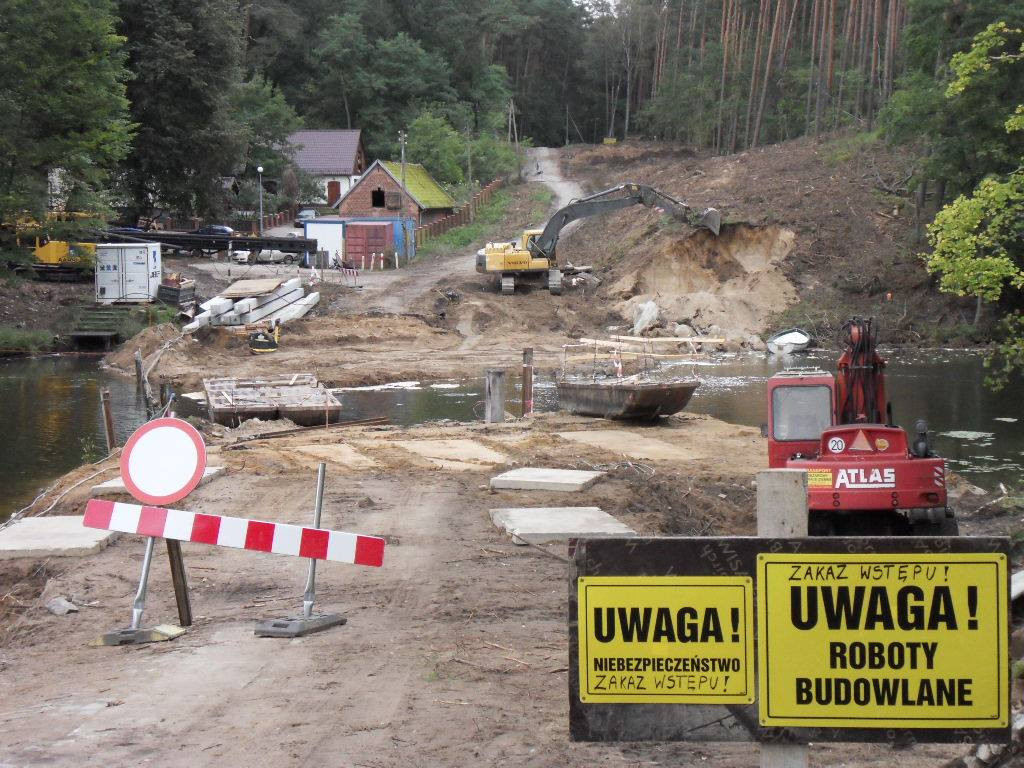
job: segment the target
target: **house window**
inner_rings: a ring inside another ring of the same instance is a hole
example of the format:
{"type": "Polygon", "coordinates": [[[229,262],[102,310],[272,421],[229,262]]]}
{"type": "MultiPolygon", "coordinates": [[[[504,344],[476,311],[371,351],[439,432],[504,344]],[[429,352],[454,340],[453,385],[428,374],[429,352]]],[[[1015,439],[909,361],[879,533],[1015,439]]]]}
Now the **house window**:
{"type": "Polygon", "coordinates": [[[378,188],[372,191],[371,200],[372,207],[377,208],[385,208],[385,194],[384,189],[378,188]]]}

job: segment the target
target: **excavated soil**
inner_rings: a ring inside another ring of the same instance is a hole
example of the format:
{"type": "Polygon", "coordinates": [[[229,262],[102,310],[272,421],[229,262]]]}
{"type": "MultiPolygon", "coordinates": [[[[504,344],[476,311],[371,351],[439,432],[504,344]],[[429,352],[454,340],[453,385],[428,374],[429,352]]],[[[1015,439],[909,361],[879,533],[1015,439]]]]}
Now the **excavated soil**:
{"type": "Polygon", "coordinates": [[[611,274],[625,273],[609,286],[608,295],[613,298],[626,298],[615,306],[624,320],[631,320],[636,304],[654,300],[667,322],[684,322],[701,329],[718,328],[733,336],[747,336],[762,332],[774,312],[796,301],[796,290],[783,271],[783,262],[793,248],[795,235],[792,230],[777,225],[761,227],[736,224],[725,226],[717,238],[705,229],[667,242],[652,255],[632,256],[610,269],[611,274]]]}
{"type": "MultiPolygon", "coordinates": [[[[843,321],[854,315],[880,317],[884,340],[897,343],[946,339],[948,334],[936,330],[968,323],[972,309],[968,302],[937,293],[917,254],[925,244],[913,242],[914,214],[903,189],[911,162],[896,148],[854,145],[849,138],[801,139],[727,156],[715,157],[674,150],[675,144],[663,142],[630,142],[622,146],[572,147],[563,152],[563,169],[594,191],[628,181],[647,183],[697,208],[718,207],[726,222],[762,228],[762,232],[790,231],[784,253],[762,277],[772,277],[763,291],[756,282],[751,297],[730,296],[723,303],[738,310],[736,323],[704,320],[706,314],[723,320],[720,297],[727,294],[728,268],[708,295],[698,279],[696,286],[702,295],[694,299],[661,289],[671,319],[716,325],[727,331],[767,331],[782,325],[802,325],[830,342],[843,321]]],[[[703,248],[704,233],[688,240],[688,233],[656,213],[631,209],[591,220],[559,244],[560,256],[575,263],[601,263],[630,288],[656,295],[659,289],[646,289],[630,275],[643,259],[658,261],[680,249],[703,248]]],[[[759,259],[778,252],[778,245],[770,242],[758,249],[759,259]]]]}

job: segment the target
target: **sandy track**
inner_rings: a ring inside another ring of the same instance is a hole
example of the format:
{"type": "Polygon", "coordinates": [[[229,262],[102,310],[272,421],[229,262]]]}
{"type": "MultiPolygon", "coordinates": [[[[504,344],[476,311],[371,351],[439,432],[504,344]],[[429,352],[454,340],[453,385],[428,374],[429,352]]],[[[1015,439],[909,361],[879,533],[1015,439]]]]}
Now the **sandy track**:
{"type": "MultiPolygon", "coordinates": [[[[518,461],[567,466],[614,461],[627,444],[637,450],[636,436],[615,440],[607,425],[584,441],[559,438],[565,430],[594,429],[590,420],[551,414],[521,424],[349,430],[246,444],[243,450],[213,451],[229,472],[201,488],[183,506],[196,510],[293,522],[310,519],[316,462],[299,449],[310,442],[328,447],[340,439],[358,446],[381,464],[376,470],[355,472],[330,462],[323,525],[338,529],[387,535],[389,543],[381,570],[323,563],[318,570],[318,610],[343,611],[349,624],[294,641],[254,638],[252,620],[284,615],[299,607],[306,563],[298,559],[196,545],[184,545],[196,621],[186,635],[168,643],[126,648],[90,648],[92,637],[126,623],[142,551],[141,539],[128,536],[83,561],[50,562],[52,577],[45,593],[0,648],[0,765],[76,767],[90,764],[270,768],[333,765],[373,768],[485,765],[524,767],[662,764],[751,768],[757,764],[757,749],[745,744],[575,744],[567,741],[567,565],[534,549],[513,546],[487,519],[488,507],[557,503],[554,494],[480,491],[488,473],[441,470],[409,455],[406,441],[457,437],[475,440],[518,461]],[[83,611],[66,617],[51,616],[40,606],[55,594],[76,595],[83,611]]],[[[752,532],[753,517],[743,505],[726,511],[718,491],[750,504],[749,473],[764,460],[757,432],[702,417],[685,417],[641,434],[659,440],[658,483],[619,470],[572,501],[602,506],[641,532],[654,533],[671,519],[653,511],[684,499],[682,491],[698,480],[711,507],[692,506],[698,492],[687,495],[683,525],[699,524],[703,514],[730,532],[752,532]]],[[[886,746],[815,746],[814,764],[889,765],[893,756],[886,746]]],[[[145,624],[174,620],[176,613],[162,556],[155,562],[145,624]]],[[[929,768],[960,753],[960,746],[923,747],[899,755],[904,768],[929,768]]],[[[83,502],[72,494],[59,511],[70,514],[83,502]]]]}

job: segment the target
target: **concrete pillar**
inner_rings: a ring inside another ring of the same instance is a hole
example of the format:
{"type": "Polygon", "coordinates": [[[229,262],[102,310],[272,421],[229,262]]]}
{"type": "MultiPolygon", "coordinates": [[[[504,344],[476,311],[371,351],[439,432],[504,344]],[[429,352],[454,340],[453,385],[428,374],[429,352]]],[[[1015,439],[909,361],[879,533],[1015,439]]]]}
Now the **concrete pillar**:
{"type": "MultiPolygon", "coordinates": [[[[808,532],[807,489],[807,474],[805,470],[777,469],[757,472],[757,533],[759,537],[777,538],[806,537],[808,532]]],[[[760,768],[808,768],[808,749],[806,744],[760,744],[760,768]]]]}
{"type": "Polygon", "coordinates": [[[504,421],[504,385],[505,371],[501,369],[490,369],[486,371],[485,388],[485,423],[498,423],[504,421]]]}

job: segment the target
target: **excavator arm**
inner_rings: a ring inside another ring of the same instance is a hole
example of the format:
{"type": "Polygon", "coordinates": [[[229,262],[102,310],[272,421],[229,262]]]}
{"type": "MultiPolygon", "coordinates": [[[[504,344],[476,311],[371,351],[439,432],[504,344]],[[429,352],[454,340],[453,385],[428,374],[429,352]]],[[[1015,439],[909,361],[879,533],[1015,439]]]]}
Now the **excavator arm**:
{"type": "Polygon", "coordinates": [[[638,205],[661,208],[676,218],[683,220],[691,226],[708,229],[718,236],[721,224],[721,214],[711,207],[700,213],[683,203],[649,186],[632,183],[626,183],[571,202],[556,212],[547,223],[541,235],[530,241],[529,248],[533,256],[548,259],[555,264],[555,249],[561,232],[570,222],[586,217],[638,205]]]}

